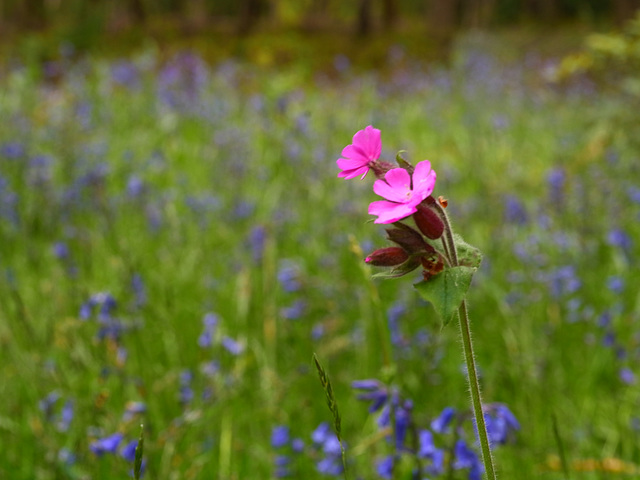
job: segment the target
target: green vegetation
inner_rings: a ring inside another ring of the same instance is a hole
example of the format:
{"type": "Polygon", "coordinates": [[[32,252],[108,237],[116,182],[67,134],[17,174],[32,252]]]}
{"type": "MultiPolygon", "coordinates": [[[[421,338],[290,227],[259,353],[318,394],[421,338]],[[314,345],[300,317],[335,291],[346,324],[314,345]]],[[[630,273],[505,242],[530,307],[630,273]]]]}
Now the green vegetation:
{"type": "MultiPolygon", "coordinates": [[[[456,325],[441,329],[437,315],[411,286],[420,278],[376,281],[362,259],[375,248],[387,246],[383,229],[367,222],[372,180],[338,180],[335,161],[356,131],[370,124],[382,130],[383,158],[392,161],[398,149],[412,163],[428,158],[438,175],[434,194],[448,198],[447,210],[457,232],[485,254],[468,297],[484,401],[505,403],[522,425],[513,442],[494,450],[500,479],[568,478],[595,479],[636,478],[640,463],[638,401],[640,390],[638,263],[640,202],[638,126],[628,118],[628,97],[582,76],[558,85],[548,80],[560,63],[531,51],[525,56],[492,37],[478,34],[456,43],[449,67],[426,66],[399,47],[384,50],[382,72],[351,67],[348,56],[335,58],[321,72],[307,66],[272,69],[229,60],[211,65],[193,53],[163,57],[151,47],[127,60],[59,57],[41,67],[38,59],[0,73],[0,341],[0,477],[14,479],[125,478],[134,467],[130,452],[110,454],[112,445],[136,447],[144,423],[144,478],[267,479],[277,475],[277,455],[288,454],[291,478],[325,478],[316,468],[324,453],[310,439],[320,422],[334,422],[312,357],[315,351],[331,383],[332,401],[339,405],[341,432],[350,478],[377,478],[374,465],[392,449],[351,386],[352,381],[377,378],[413,401],[412,417],[424,429],[446,408],[469,409],[456,325]],[[271,446],[273,428],[284,425],[305,444],[301,452],[271,446]]],[[[396,465],[395,478],[410,479],[414,463],[405,459],[396,465]]],[[[451,436],[437,436],[437,447],[451,446],[451,436]]],[[[455,470],[451,478],[468,478],[467,470],[455,470]]]]}

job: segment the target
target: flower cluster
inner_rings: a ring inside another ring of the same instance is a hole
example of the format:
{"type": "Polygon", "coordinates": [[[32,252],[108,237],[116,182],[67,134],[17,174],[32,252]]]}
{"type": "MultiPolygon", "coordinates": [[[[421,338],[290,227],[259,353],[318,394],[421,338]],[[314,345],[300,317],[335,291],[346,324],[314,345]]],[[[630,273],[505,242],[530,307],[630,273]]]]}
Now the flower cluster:
{"type": "MultiPolygon", "coordinates": [[[[404,275],[422,266],[425,280],[441,272],[445,265],[445,257],[428,242],[442,238],[445,224],[439,213],[436,201],[432,196],[436,180],[436,174],[428,160],[424,160],[413,166],[398,157],[399,167],[395,168],[392,164],[379,160],[381,152],[380,130],[369,126],[353,135],[353,143],[343,148],[342,157],[336,161],[341,171],[337,176],[348,179],[359,176],[363,179],[371,169],[377,178],[373,186],[374,192],[385,199],[372,202],[369,206],[368,213],[376,216],[375,224],[393,224],[393,228],[386,229],[389,240],[397,245],[376,250],[364,260],[371,265],[385,267],[392,267],[391,276],[399,276],[404,275]],[[401,222],[409,217],[413,217],[414,227],[401,222]]],[[[444,201],[440,200],[440,209],[447,205],[444,201]]]]}
{"type": "MultiPolygon", "coordinates": [[[[357,398],[369,402],[369,412],[378,414],[377,425],[382,432],[386,432],[385,437],[392,445],[390,454],[379,461],[376,469],[379,476],[384,479],[392,479],[394,470],[400,468],[402,457],[413,457],[415,465],[412,478],[422,478],[420,474],[425,473],[434,478],[445,473],[449,469],[467,471],[469,480],[479,480],[484,470],[481,460],[467,439],[472,417],[470,411],[458,411],[451,407],[444,408],[441,413],[430,422],[429,428],[419,428],[413,414],[413,403],[410,399],[402,398],[397,389],[388,386],[377,380],[370,379],[352,382],[352,387],[360,392],[357,398]],[[436,442],[443,446],[436,446],[436,442]]],[[[484,406],[484,416],[490,441],[494,446],[507,443],[520,426],[516,418],[506,405],[498,403],[484,406]]]]}

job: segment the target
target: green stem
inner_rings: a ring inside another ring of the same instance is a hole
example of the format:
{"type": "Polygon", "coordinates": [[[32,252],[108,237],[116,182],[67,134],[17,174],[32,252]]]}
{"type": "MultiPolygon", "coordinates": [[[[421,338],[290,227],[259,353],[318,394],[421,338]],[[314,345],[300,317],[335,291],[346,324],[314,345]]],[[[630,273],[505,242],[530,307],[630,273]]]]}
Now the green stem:
{"type": "Polygon", "coordinates": [[[497,479],[490,448],[483,411],[478,378],[473,349],[469,318],[465,299],[459,308],[459,322],[463,345],[464,354],[467,370],[473,410],[476,422],[478,435],[480,441],[481,451],[486,473],[488,479],[493,480],[497,479]]]}
{"type": "MultiPolygon", "coordinates": [[[[464,357],[467,369],[467,375],[471,397],[473,411],[476,423],[483,461],[488,480],[497,480],[484,417],[478,377],[473,348],[471,331],[466,302],[464,299],[459,307],[459,323],[463,346],[464,357]]],[[[447,239],[442,243],[449,246],[448,253],[452,264],[458,266],[458,261],[457,252],[450,222],[445,210],[440,204],[436,202],[436,207],[445,225],[444,237],[447,239]]]]}

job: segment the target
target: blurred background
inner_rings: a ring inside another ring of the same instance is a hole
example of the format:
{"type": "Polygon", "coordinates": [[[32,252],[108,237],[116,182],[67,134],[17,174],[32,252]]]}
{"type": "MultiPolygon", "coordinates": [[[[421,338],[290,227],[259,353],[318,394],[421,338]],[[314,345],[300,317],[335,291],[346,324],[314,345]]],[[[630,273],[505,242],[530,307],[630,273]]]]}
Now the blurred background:
{"type": "MultiPolygon", "coordinates": [[[[557,29],[568,29],[572,32],[621,26],[632,17],[640,3],[636,0],[351,0],[346,2],[331,0],[192,0],[113,0],[3,0],[0,4],[0,28],[4,57],[25,49],[44,60],[56,58],[56,45],[72,45],[76,51],[91,51],[109,55],[130,51],[152,41],[166,48],[196,46],[211,60],[231,55],[245,57],[257,62],[281,64],[297,61],[322,61],[336,52],[364,58],[373,66],[380,62],[381,44],[400,43],[421,56],[442,57],[457,34],[472,29],[492,30],[518,27],[522,30],[538,28],[542,37],[557,29]],[[245,38],[253,35],[261,37],[262,50],[245,38]]],[[[568,45],[560,43],[556,46],[560,49],[568,45]]]]}
{"type": "Polygon", "coordinates": [[[393,161],[398,151],[413,164],[428,157],[438,177],[434,195],[446,197],[454,229],[486,255],[469,292],[470,313],[500,479],[603,479],[640,477],[640,274],[640,0],[0,0],[0,446],[0,478],[35,480],[124,478],[131,475],[134,449],[144,423],[146,476],[153,479],[341,478],[342,464],[324,395],[311,359],[314,351],[330,376],[339,407],[351,479],[477,479],[478,460],[456,325],[441,326],[432,308],[418,297],[413,286],[422,273],[382,282],[362,259],[389,241],[367,213],[373,178],[341,180],[335,163],[356,132],[371,124],[382,131],[382,160],[393,161]]]}

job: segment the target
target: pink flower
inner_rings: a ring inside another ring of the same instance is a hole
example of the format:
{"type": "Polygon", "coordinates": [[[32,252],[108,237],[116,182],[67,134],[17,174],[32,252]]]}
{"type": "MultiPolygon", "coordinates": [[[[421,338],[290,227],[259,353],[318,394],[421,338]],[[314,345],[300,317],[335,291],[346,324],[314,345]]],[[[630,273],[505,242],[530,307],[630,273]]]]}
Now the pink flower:
{"type": "Polygon", "coordinates": [[[380,130],[376,129],[371,126],[367,126],[366,128],[357,132],[353,137],[353,143],[346,146],[341,152],[342,157],[335,162],[342,171],[337,176],[349,179],[354,178],[360,175],[364,178],[368,172],[370,164],[377,161],[381,153],[381,145],[380,130]]]}
{"type": "Polygon", "coordinates": [[[395,168],[386,172],[384,180],[376,180],[373,187],[374,193],[388,200],[371,202],[367,213],[378,216],[374,223],[383,224],[393,223],[407,217],[417,211],[417,206],[431,194],[435,186],[436,174],[431,168],[431,164],[427,159],[418,163],[414,169],[412,182],[408,172],[402,168],[395,168]]]}

